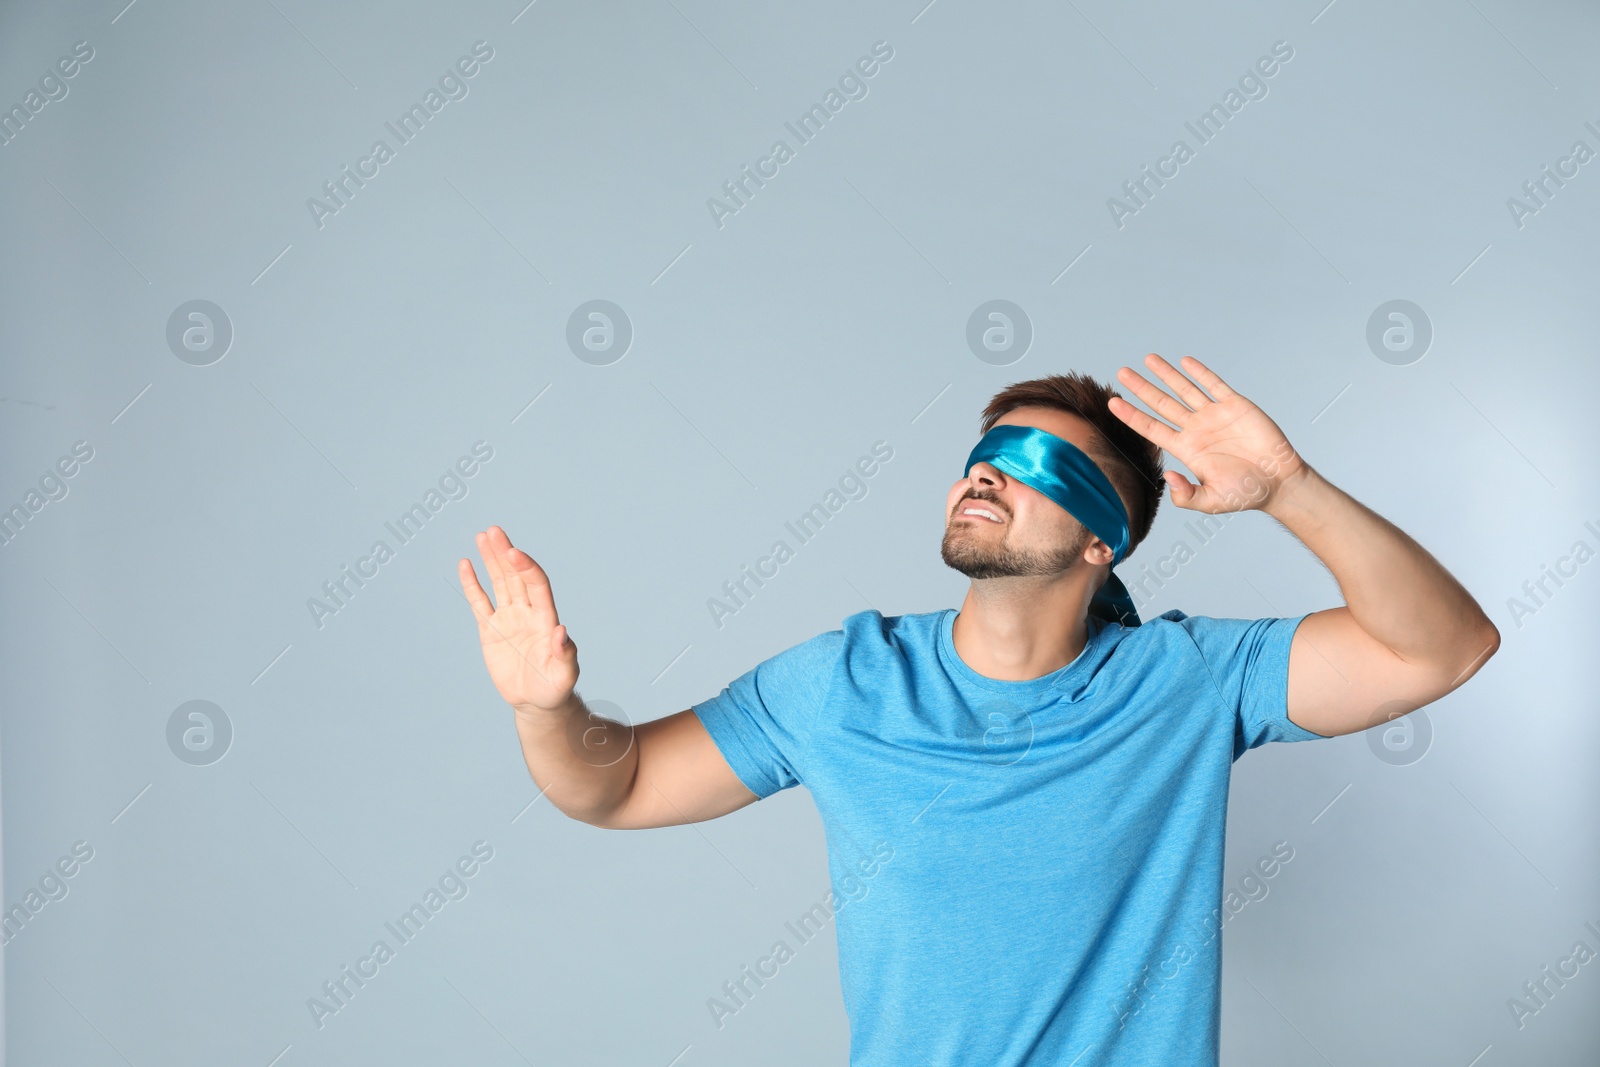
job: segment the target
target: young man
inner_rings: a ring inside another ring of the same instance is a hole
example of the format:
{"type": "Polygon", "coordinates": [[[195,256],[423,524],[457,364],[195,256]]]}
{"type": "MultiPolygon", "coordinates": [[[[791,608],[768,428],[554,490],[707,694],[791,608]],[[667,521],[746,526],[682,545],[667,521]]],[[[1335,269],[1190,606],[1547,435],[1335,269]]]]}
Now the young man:
{"type": "Polygon", "coordinates": [[[871,889],[835,915],[841,979],[851,1029],[851,1065],[1205,1065],[1217,1064],[1220,1008],[1220,905],[1230,766],[1250,747],[1348,734],[1436,700],[1465,682],[1499,646],[1499,634],[1474,599],[1413,539],[1320,477],[1267,415],[1192,357],[1181,372],[1153,353],[1145,361],[1170,394],[1127,367],[1117,376],[1159,419],[1084,375],[1059,375],[1006,387],[985,409],[982,437],[948,496],[943,561],[973,579],[960,610],[888,617],[871,610],[763,662],[707,701],[632,730],[591,716],[575,692],[577,650],[558,619],[546,573],[496,526],[476,538],[496,596],[492,607],[467,559],[457,564],[494,684],[513,709],[532,778],[565,814],[603,828],[634,829],[713,819],[794,784],[806,784],[823,819],[834,885],[871,889]],[[1175,506],[1212,514],[1253,509],[1271,514],[1324,562],[1338,582],[1346,605],[1292,618],[1218,619],[1170,611],[1142,624],[1112,569],[1149,532],[1165,480],[1175,506]],[[1183,462],[1199,483],[1161,467],[1162,449],[1183,462]]]}

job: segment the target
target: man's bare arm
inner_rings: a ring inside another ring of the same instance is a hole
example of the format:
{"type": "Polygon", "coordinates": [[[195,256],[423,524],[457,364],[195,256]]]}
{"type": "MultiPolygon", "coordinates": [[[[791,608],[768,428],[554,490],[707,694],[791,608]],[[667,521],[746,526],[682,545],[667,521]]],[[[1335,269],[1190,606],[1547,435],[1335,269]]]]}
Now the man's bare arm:
{"type": "Polygon", "coordinates": [[[760,799],[739,780],[694,712],[686,710],[631,728],[592,714],[574,693],[572,708],[536,716],[517,711],[517,729],[532,778],[559,808],[572,817],[606,829],[646,829],[709,820],[732,812],[760,799]]]}
{"type": "Polygon", "coordinates": [[[604,828],[635,829],[707,820],[733,811],[758,799],[739,780],[691,709],[632,728],[593,715],[573,688],[579,673],[576,647],[558,618],[547,574],[529,555],[513,547],[501,527],[478,533],[477,543],[496,598],[492,605],[468,559],[458,561],[458,576],[476,617],[486,666],[501,696],[512,706],[525,762],[541,791],[567,816],[604,828]]]}
{"type": "Polygon", "coordinates": [[[1280,487],[1263,509],[1298,537],[1326,565],[1339,585],[1347,605],[1310,614],[1298,627],[1289,653],[1288,712],[1291,721],[1323,735],[1338,735],[1370,728],[1389,711],[1411,711],[1438,699],[1466,682],[1499,647],[1500,634],[1473,597],[1414,539],[1330,483],[1309,466],[1280,487]]]}

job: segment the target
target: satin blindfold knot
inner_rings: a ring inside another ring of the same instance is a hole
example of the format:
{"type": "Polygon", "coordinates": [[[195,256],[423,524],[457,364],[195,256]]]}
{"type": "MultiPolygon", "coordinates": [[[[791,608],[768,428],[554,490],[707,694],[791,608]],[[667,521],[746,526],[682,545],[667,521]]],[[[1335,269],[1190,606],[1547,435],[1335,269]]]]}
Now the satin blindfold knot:
{"type": "MultiPolygon", "coordinates": [[[[1113,549],[1113,567],[1121,562],[1128,552],[1130,534],[1127,514],[1115,489],[1089,456],[1072,443],[1045,431],[1027,426],[999,425],[986,432],[969,455],[964,474],[979,462],[986,462],[1051,499],[1113,549]]],[[[1113,570],[1090,602],[1089,614],[1132,628],[1141,623],[1127,590],[1113,570]]]]}

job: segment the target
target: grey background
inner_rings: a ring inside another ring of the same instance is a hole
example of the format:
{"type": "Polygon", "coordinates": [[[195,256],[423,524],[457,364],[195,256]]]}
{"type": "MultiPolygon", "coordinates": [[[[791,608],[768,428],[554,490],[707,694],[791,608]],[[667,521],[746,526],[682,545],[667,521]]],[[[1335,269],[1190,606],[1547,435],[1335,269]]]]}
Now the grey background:
{"type": "MultiPolygon", "coordinates": [[[[573,823],[536,795],[453,575],[476,530],[497,522],[547,567],[582,656],[581,691],[643,722],[701,701],[755,663],[872,605],[889,615],[958,605],[966,581],[938,561],[943,505],[989,396],[1009,381],[1071,368],[1107,379],[1148,352],[1197,355],[1273,416],[1319,471],[1416,537],[1474,592],[1505,636],[1501,653],[1462,689],[1425,710],[1434,734],[1421,760],[1385,762],[1364,735],[1251,751],[1235,766],[1225,876],[1231,886],[1279,840],[1296,856],[1225,930],[1222,1056],[1226,1064],[1581,1064],[1600,1046],[1600,963],[1591,963],[1519,1030],[1506,1003],[1597,926],[1595,631],[1600,563],[1588,563],[1533,615],[1514,621],[1508,602],[1600,521],[1592,491],[1600,163],[1591,162],[1519,229],[1505,202],[1600,122],[1596,8],[1571,3],[1001,4],[474,3],[6,4],[0,19],[0,102],[10,108],[79,39],[95,56],[0,152],[0,506],[10,508],[80,439],[95,455],[1,552],[5,907],[81,839],[95,855],[4,949],[6,1048],[12,1064],[843,1064],[848,1042],[831,934],[811,944],[720,1030],[705,1004],[829,889],[820,823],[802,787],[708,824],[620,834],[573,823]],[[880,439],[895,457],[744,609],[717,628],[705,604],[880,439]],[[305,1004],[480,839],[495,853],[453,902],[319,1030],[305,1004]],[[895,54],[821,133],[719,229],[705,204],[881,39],[895,54]],[[480,39],[495,57],[320,230],[305,205],[480,39]],[[1118,229],[1106,204],[1281,39],[1295,56],[1138,214],[1118,229]],[[320,629],[305,605],[480,439],[494,459],[320,629]],[[967,315],[993,298],[1022,306],[1035,334],[1023,359],[995,367],[966,347],[967,315]],[[566,347],[567,317],[594,298],[625,308],[635,337],[621,361],[592,366],[566,347]],[[196,298],[224,308],[235,336],[220,362],[192,367],[166,346],[168,316],[196,298]],[[1368,316],[1395,298],[1423,307],[1435,335],[1423,359],[1397,367],[1367,347],[1368,316]],[[201,698],[225,709],[234,735],[223,759],[195,767],[167,747],[170,714],[201,698]]],[[[1273,521],[1239,515],[1140,610],[1248,617],[1298,614],[1341,603],[1326,571],[1273,521]]],[[[1124,576],[1167,553],[1193,515],[1167,504],[1124,576]]]]}

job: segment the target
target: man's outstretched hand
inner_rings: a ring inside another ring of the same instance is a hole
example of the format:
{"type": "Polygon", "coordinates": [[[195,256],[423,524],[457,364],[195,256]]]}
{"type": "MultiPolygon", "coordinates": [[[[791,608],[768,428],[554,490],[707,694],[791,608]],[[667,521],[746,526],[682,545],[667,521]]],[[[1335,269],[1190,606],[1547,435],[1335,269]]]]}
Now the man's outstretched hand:
{"type": "Polygon", "coordinates": [[[1176,430],[1119,397],[1108,400],[1108,407],[1117,418],[1183,463],[1200,481],[1196,486],[1180,473],[1167,469],[1165,475],[1175,506],[1212,514],[1254,509],[1264,510],[1290,485],[1310,471],[1276,423],[1251,401],[1235,391],[1200,361],[1187,355],[1181,363],[1210,396],[1154,352],[1144,362],[1174,391],[1176,399],[1127,366],[1119,370],[1118,379],[1176,430]]]}
{"type": "Polygon", "coordinates": [[[458,576],[476,617],[486,666],[501,696],[520,712],[561,708],[571,695],[579,673],[576,647],[559,621],[546,572],[528,555],[513,547],[502,528],[495,526],[476,535],[476,542],[496,598],[493,606],[480,585],[471,562],[465,558],[458,560],[458,576]]]}

